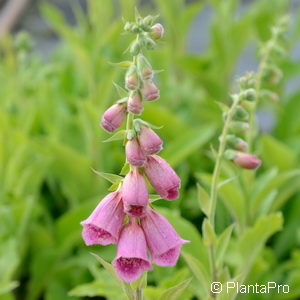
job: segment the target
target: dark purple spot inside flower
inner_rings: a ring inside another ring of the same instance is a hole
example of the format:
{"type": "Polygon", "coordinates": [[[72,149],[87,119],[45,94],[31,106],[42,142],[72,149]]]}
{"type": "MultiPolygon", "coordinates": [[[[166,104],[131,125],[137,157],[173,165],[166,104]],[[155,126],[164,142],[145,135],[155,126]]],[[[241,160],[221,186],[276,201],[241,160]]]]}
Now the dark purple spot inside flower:
{"type": "Polygon", "coordinates": [[[166,198],[169,200],[173,200],[177,198],[178,198],[179,194],[178,190],[178,186],[175,187],[168,190],[168,194],[166,198]]]}
{"type": "Polygon", "coordinates": [[[134,205],[130,205],[128,210],[127,213],[129,215],[135,217],[140,217],[144,216],[145,212],[145,208],[144,206],[134,205]]]}
{"type": "Polygon", "coordinates": [[[116,268],[119,275],[124,281],[129,282],[136,280],[137,280],[143,271],[152,269],[151,268],[151,266],[149,262],[140,258],[129,258],[121,257],[115,261],[116,268]]]}
{"type": "Polygon", "coordinates": [[[87,245],[98,244],[105,245],[116,242],[114,237],[108,232],[94,225],[90,224],[85,224],[82,232],[83,238],[86,244],[87,245]]]}

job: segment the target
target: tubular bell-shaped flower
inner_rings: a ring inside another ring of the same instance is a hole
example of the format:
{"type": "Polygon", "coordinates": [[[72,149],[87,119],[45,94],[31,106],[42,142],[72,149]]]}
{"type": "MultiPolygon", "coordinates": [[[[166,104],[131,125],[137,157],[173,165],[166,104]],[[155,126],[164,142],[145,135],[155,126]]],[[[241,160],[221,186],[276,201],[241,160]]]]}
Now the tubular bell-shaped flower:
{"type": "Polygon", "coordinates": [[[152,155],[157,153],[161,151],[162,149],[163,142],[160,138],[151,128],[144,126],[142,126],[140,131],[139,140],[140,145],[143,152],[147,155],[152,155]]]}
{"type": "Polygon", "coordinates": [[[142,151],[140,146],[136,138],[134,138],[132,139],[127,141],[125,149],[127,161],[132,165],[135,166],[143,166],[145,163],[147,159],[143,152],[142,151]]]}
{"type": "Polygon", "coordinates": [[[102,117],[101,124],[102,127],[109,132],[113,132],[114,131],[121,126],[126,114],[126,108],[124,104],[118,103],[113,105],[105,111],[102,117]]]}
{"type": "Polygon", "coordinates": [[[163,198],[167,200],[173,200],[179,197],[179,189],[181,180],[180,179],[170,165],[162,158],[156,155],[148,156],[147,162],[144,168],[145,173],[147,177],[151,184],[159,195],[163,198]]]}
{"type": "Polygon", "coordinates": [[[112,263],[121,279],[127,282],[131,282],[137,280],[142,273],[144,271],[152,269],[150,262],[147,256],[147,248],[145,236],[143,231],[141,227],[136,220],[131,220],[130,223],[124,226],[120,234],[117,251],[117,255],[112,263]]]}
{"type": "Polygon", "coordinates": [[[137,168],[135,168],[127,174],[124,180],[122,188],[122,195],[125,213],[130,216],[135,217],[144,217],[146,213],[148,202],[149,197],[146,183],[144,177],[139,172],[137,168]]]}
{"type": "Polygon", "coordinates": [[[113,243],[113,244],[117,243],[119,233],[124,217],[123,206],[120,193],[118,192],[112,192],[105,197],[98,205],[87,219],[81,222],[81,224],[83,227],[82,235],[86,245],[91,245],[96,244],[107,245],[113,243]]]}
{"type": "Polygon", "coordinates": [[[156,264],[162,266],[174,266],[176,263],[180,254],[180,250],[183,244],[189,242],[189,241],[182,239],[177,233],[170,223],[164,217],[153,210],[149,209],[145,218],[141,219],[141,225],[144,231],[146,238],[148,247],[150,251],[152,260],[156,264]]]}

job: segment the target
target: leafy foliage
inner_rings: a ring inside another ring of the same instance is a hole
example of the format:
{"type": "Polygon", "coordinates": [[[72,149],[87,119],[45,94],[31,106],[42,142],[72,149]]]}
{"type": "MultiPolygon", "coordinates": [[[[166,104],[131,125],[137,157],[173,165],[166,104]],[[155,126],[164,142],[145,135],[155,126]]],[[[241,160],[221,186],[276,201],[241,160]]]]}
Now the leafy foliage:
{"type": "MultiPolygon", "coordinates": [[[[102,1],[89,0],[87,15],[74,6],[77,23],[75,28],[68,25],[61,14],[46,3],[41,8],[48,21],[61,38],[61,45],[48,61],[44,61],[16,40],[7,39],[1,43],[0,80],[0,128],[0,298],[4,300],[24,299],[29,300],[45,299],[49,300],[82,299],[86,296],[102,296],[108,299],[122,299],[121,289],[113,279],[88,252],[82,242],[79,222],[83,220],[106,192],[110,184],[91,170],[107,170],[111,173],[117,173],[124,162],[118,143],[102,143],[109,136],[97,127],[100,115],[109,104],[121,97],[111,86],[112,81],[122,85],[120,80],[127,57],[123,46],[129,44],[128,36],[120,35],[123,25],[120,16],[128,20],[133,18],[133,7],[138,4],[136,0],[102,1]],[[121,66],[110,63],[125,61],[121,66]]],[[[145,109],[145,117],[147,121],[158,126],[169,125],[159,129],[167,147],[161,154],[175,167],[182,179],[181,196],[177,203],[156,200],[154,204],[166,216],[182,236],[191,242],[183,247],[184,253],[178,266],[166,269],[157,267],[148,274],[149,285],[145,290],[145,299],[204,299],[208,296],[211,273],[207,250],[201,231],[201,225],[206,209],[206,192],[211,179],[213,160],[208,153],[210,144],[215,145],[220,127],[220,108],[214,101],[228,102],[231,84],[239,58],[247,47],[255,42],[268,39],[271,26],[286,9],[287,0],[274,1],[270,10],[270,0],[252,1],[244,12],[239,10],[240,2],[236,0],[186,3],[182,0],[155,0],[156,10],[166,28],[167,35],[157,51],[150,54],[155,67],[160,65],[165,71],[160,74],[161,97],[163,101],[155,103],[145,109]],[[210,42],[202,53],[188,53],[186,45],[190,26],[207,4],[213,12],[210,22],[210,42]],[[199,179],[200,183],[197,191],[196,183],[199,179]]],[[[256,178],[243,174],[244,182],[238,179],[232,166],[225,164],[221,178],[228,179],[220,187],[220,199],[217,209],[217,231],[214,241],[217,246],[217,264],[230,266],[219,275],[223,282],[238,278],[242,269],[247,269],[244,282],[265,284],[268,280],[290,285],[292,293],[287,295],[292,299],[300,297],[299,209],[300,125],[299,87],[292,91],[285,90],[286,81],[300,75],[300,62],[288,57],[282,63],[285,79],[276,87],[280,100],[280,110],[275,103],[265,105],[273,114],[276,121],[273,129],[258,139],[259,150],[264,163],[256,178]],[[227,227],[233,220],[234,226],[227,227]]],[[[102,257],[102,261],[111,260],[114,252],[110,247],[90,247],[91,251],[102,257]]],[[[300,27],[299,21],[292,30],[287,46],[291,48],[299,41],[300,27]]],[[[266,299],[259,295],[249,295],[237,299],[266,299]]],[[[116,182],[109,174],[99,173],[103,177],[116,182]]],[[[234,295],[221,295],[222,299],[233,299],[234,295]]],[[[274,295],[274,299],[284,299],[282,295],[274,295]]],[[[122,132],[115,138],[123,138],[122,132]]]]}

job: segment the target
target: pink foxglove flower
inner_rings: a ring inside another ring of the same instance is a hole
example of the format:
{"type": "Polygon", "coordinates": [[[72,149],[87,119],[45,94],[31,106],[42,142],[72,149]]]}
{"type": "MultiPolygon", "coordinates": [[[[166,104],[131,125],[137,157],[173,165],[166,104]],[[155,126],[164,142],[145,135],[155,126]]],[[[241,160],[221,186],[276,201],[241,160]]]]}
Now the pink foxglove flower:
{"type": "Polygon", "coordinates": [[[160,138],[151,128],[142,125],[139,137],[139,141],[142,151],[147,155],[152,155],[157,153],[162,150],[163,141],[160,138]]]}
{"type": "Polygon", "coordinates": [[[106,130],[109,132],[113,132],[114,131],[121,126],[126,114],[126,108],[124,104],[123,104],[118,103],[113,105],[104,112],[101,122],[101,126],[106,130]]]}
{"type": "Polygon", "coordinates": [[[170,223],[164,217],[153,210],[149,209],[145,218],[141,219],[141,225],[144,231],[146,238],[147,244],[151,254],[152,261],[156,264],[160,266],[174,266],[177,262],[178,258],[180,254],[180,250],[183,244],[190,241],[183,240],[177,233],[170,223]]]}
{"type": "Polygon", "coordinates": [[[128,99],[128,104],[127,108],[128,112],[130,112],[136,115],[140,115],[143,110],[143,107],[141,98],[139,94],[137,93],[135,93],[131,95],[130,96],[128,99]]]}
{"type": "Polygon", "coordinates": [[[132,139],[127,141],[125,149],[127,161],[132,165],[135,166],[143,166],[145,163],[147,159],[143,152],[142,151],[140,146],[136,138],[134,138],[132,139]]]}
{"type": "Polygon", "coordinates": [[[148,156],[147,162],[144,168],[145,173],[147,177],[151,184],[159,195],[163,198],[167,200],[172,200],[177,199],[179,195],[180,179],[170,165],[162,158],[156,155],[148,156]]]}
{"type": "Polygon", "coordinates": [[[261,160],[256,157],[256,156],[251,154],[240,152],[236,152],[235,156],[233,160],[235,164],[242,168],[247,169],[254,169],[258,168],[261,164],[261,160]]]}
{"type": "Polygon", "coordinates": [[[147,256],[147,247],[144,233],[142,229],[134,219],[129,224],[125,225],[120,234],[117,250],[117,255],[112,263],[116,270],[120,278],[126,282],[131,282],[137,280],[144,271],[151,270],[152,268],[147,256]]]}
{"type": "Polygon", "coordinates": [[[160,95],[159,89],[156,86],[151,80],[147,80],[149,81],[144,81],[142,89],[142,95],[145,101],[151,101],[159,99],[160,95]]]}
{"type": "Polygon", "coordinates": [[[118,238],[120,229],[124,218],[123,206],[120,193],[118,192],[112,192],[105,197],[98,205],[89,217],[85,220],[81,222],[83,229],[82,235],[86,245],[90,245],[97,244],[105,245],[113,243],[113,244],[117,243],[118,238]]]}
{"type": "Polygon", "coordinates": [[[134,170],[129,172],[125,177],[122,188],[122,195],[124,207],[124,212],[128,215],[134,217],[144,217],[146,213],[148,202],[149,195],[148,194],[147,185],[143,175],[140,174],[137,168],[134,168],[134,170]]]}
{"type": "Polygon", "coordinates": [[[150,36],[154,39],[159,39],[163,36],[164,32],[164,27],[159,23],[155,23],[157,24],[154,24],[151,28],[150,36]]]}

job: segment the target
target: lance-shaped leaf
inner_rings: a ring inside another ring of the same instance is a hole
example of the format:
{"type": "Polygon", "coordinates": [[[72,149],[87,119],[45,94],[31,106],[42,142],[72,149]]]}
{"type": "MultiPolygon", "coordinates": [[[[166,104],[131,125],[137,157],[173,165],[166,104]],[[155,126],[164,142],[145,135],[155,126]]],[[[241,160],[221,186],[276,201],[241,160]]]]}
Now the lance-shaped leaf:
{"type": "Polygon", "coordinates": [[[174,300],[178,299],[178,298],[188,286],[190,283],[192,279],[190,278],[166,290],[160,295],[159,300],[174,300]]]}
{"type": "Polygon", "coordinates": [[[197,184],[197,197],[200,208],[204,213],[204,214],[208,215],[209,209],[209,204],[210,198],[209,200],[209,195],[203,187],[198,183],[197,184]]]}
{"type": "Polygon", "coordinates": [[[124,179],[123,178],[122,176],[121,176],[109,173],[101,172],[97,171],[93,169],[92,169],[94,173],[95,173],[105,179],[109,181],[114,184],[115,183],[119,182],[124,179]]]}
{"type": "Polygon", "coordinates": [[[103,141],[104,142],[108,142],[120,140],[124,140],[125,136],[126,138],[127,131],[125,130],[120,130],[118,131],[109,138],[103,141]]]}

